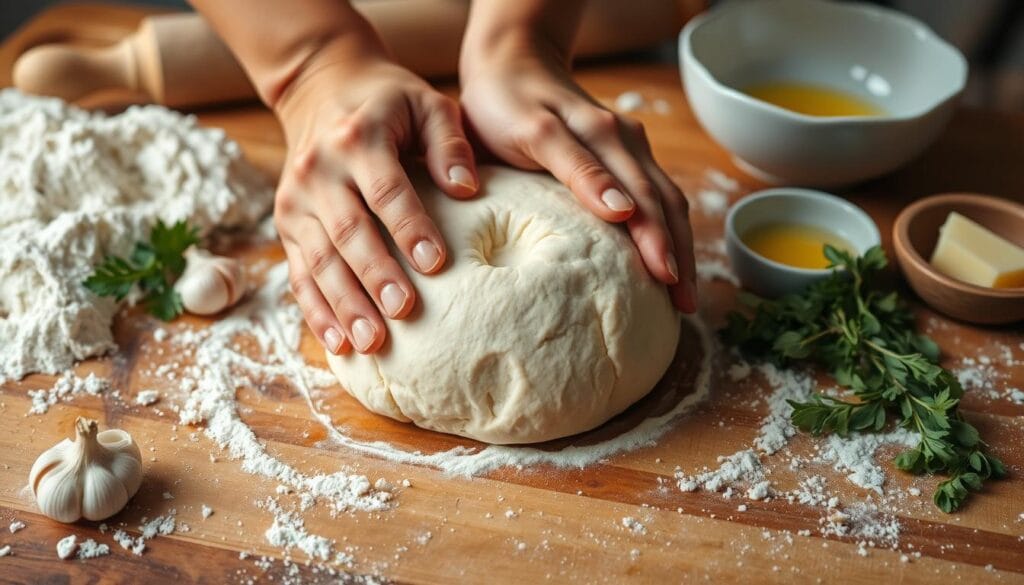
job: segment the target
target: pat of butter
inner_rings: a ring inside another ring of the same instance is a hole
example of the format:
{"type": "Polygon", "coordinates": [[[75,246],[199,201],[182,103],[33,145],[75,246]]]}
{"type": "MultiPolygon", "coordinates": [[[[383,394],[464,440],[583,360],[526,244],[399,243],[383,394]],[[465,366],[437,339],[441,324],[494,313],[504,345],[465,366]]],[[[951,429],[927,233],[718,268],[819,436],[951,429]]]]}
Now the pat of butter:
{"type": "Polygon", "coordinates": [[[930,262],[938,270],[946,275],[974,285],[992,288],[1005,288],[1024,287],[1024,250],[957,212],[951,212],[940,230],[940,237],[930,262]]]}

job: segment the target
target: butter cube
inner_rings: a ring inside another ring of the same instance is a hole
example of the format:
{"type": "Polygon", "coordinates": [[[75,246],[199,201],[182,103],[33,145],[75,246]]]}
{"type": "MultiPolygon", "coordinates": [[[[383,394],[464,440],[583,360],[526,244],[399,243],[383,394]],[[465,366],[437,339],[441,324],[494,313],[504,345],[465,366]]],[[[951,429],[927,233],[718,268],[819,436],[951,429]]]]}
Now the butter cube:
{"type": "Polygon", "coordinates": [[[1024,287],[1024,249],[995,234],[977,223],[956,212],[951,212],[940,230],[940,237],[930,262],[936,269],[950,277],[979,286],[993,288],[1007,288],[1024,287]]]}

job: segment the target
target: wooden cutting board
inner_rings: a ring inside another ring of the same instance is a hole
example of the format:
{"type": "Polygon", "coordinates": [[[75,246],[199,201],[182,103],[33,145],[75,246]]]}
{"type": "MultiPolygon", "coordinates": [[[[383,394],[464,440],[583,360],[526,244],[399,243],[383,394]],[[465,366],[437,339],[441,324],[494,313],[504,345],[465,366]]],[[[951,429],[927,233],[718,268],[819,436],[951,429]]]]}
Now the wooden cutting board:
{"type": "MultiPolygon", "coordinates": [[[[316,508],[305,513],[308,528],[357,548],[355,571],[407,583],[616,582],[675,582],[701,578],[722,582],[799,582],[928,583],[950,579],[966,583],[1024,583],[1024,509],[1024,406],[971,394],[963,400],[963,410],[1013,472],[1011,480],[992,483],[958,515],[941,514],[928,501],[937,478],[912,478],[883,463],[894,486],[918,486],[926,495],[900,513],[902,551],[871,549],[862,557],[855,539],[819,535],[820,509],[785,501],[749,502],[746,512],[717,493],[684,493],[672,487],[676,467],[691,473],[749,445],[766,410],[749,404],[766,390],[755,383],[732,384],[716,373],[711,398],[652,447],[614,457],[582,470],[504,470],[476,479],[451,478],[429,468],[395,464],[319,443],[325,436],[295,391],[247,389],[239,394],[247,422],[278,456],[301,469],[351,469],[372,478],[412,481],[387,513],[345,513],[333,519],[316,508]],[[646,531],[632,532],[622,526],[624,516],[641,519],[646,531]],[[427,531],[433,535],[425,544],[415,538],[427,531]],[[522,510],[513,519],[504,516],[507,509],[522,510]]],[[[239,551],[280,556],[262,537],[271,520],[252,503],[273,493],[276,483],[243,473],[235,462],[209,459],[217,447],[205,439],[187,440],[190,431],[148,409],[108,399],[86,398],[55,406],[44,416],[28,416],[27,389],[51,387],[54,377],[33,376],[0,388],[0,520],[22,519],[29,526],[16,534],[0,534],[0,545],[11,544],[14,555],[0,559],[0,580],[7,582],[278,582],[285,576],[279,561],[265,574],[239,551]],[[67,527],[41,517],[22,490],[36,454],[63,437],[80,414],[129,430],[156,460],[148,462],[143,487],[127,509],[109,521],[133,527],[174,507],[193,530],[152,541],[143,557],[131,556],[89,522],[67,527]],[[112,555],[87,561],[58,561],[54,543],[71,532],[112,544],[112,555]],[[217,511],[207,520],[200,518],[204,503],[217,511]],[[160,497],[165,490],[174,492],[173,502],[160,497]]],[[[916,197],[942,191],[980,191],[1024,199],[1024,116],[964,109],[958,113],[943,138],[919,160],[894,175],[858,187],[847,195],[875,217],[886,241],[897,210],[916,197]]],[[[580,69],[577,78],[584,87],[608,103],[625,90],[640,90],[649,100],[664,99],[671,113],[640,112],[657,156],[694,202],[693,219],[697,241],[706,244],[722,236],[722,217],[700,209],[698,192],[709,187],[706,171],[715,168],[740,181],[735,198],[762,186],[733,167],[729,157],[704,134],[687,108],[676,69],[668,65],[622,64],[580,69]]],[[[99,45],[126,35],[146,12],[126,7],[68,4],[43,13],[0,46],[0,85],[9,85],[12,61],[28,46],[57,39],[99,45]]],[[[79,368],[109,376],[124,397],[140,391],[138,371],[162,362],[151,333],[158,323],[137,311],[125,311],[115,326],[121,349],[111,358],[93,360],[79,368]]],[[[267,175],[276,176],[285,154],[281,133],[270,113],[254,104],[197,112],[204,125],[223,127],[267,175]]],[[[1024,333],[1019,326],[986,330],[953,323],[921,307],[920,317],[945,351],[948,365],[1004,343],[1024,359],[1024,333]]],[[[372,416],[343,394],[334,399],[348,413],[351,432],[430,452],[465,442],[372,416]]],[[[702,282],[703,312],[715,323],[732,306],[735,290],[723,281],[702,282]]],[[[836,472],[817,468],[848,503],[868,496],[836,472]]],[[[284,259],[277,244],[238,249],[248,262],[284,259]]],[[[996,363],[1006,387],[1024,387],[1024,368],[996,363]]],[[[781,467],[770,477],[782,490],[795,487],[801,473],[781,467]]],[[[302,348],[308,363],[323,366],[322,354],[307,332],[302,348]]],[[[790,443],[793,451],[809,451],[816,442],[800,435],[790,443]]],[[[300,572],[312,583],[325,578],[306,566],[300,572]]],[[[672,375],[692,380],[692,367],[672,375]]],[[[883,448],[879,455],[886,462],[895,451],[883,448]]],[[[186,325],[203,326],[204,321],[187,317],[186,325]]]]}

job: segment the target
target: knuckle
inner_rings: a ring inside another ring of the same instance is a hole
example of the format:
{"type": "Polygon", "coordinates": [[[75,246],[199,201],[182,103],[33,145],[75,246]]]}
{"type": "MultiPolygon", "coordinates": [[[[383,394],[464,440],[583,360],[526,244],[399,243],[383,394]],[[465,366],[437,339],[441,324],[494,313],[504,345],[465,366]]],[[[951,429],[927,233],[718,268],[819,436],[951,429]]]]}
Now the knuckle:
{"type": "Polygon", "coordinates": [[[384,257],[378,257],[369,260],[359,268],[358,274],[361,282],[365,282],[370,279],[370,277],[376,274],[380,274],[386,271],[390,263],[388,258],[384,257]]]}
{"type": "Polygon", "coordinates": [[[450,135],[439,140],[436,145],[443,152],[453,157],[460,157],[467,156],[471,150],[468,140],[462,136],[454,135],[450,135]]]}
{"type": "Polygon", "coordinates": [[[556,133],[560,122],[554,115],[548,114],[536,116],[525,125],[524,134],[524,139],[533,142],[550,139],[556,133]]]}
{"type": "Polygon", "coordinates": [[[309,278],[303,274],[293,271],[289,277],[289,287],[294,297],[301,303],[303,298],[308,291],[308,288],[311,282],[309,278]]]}
{"type": "Polygon", "coordinates": [[[360,215],[347,215],[338,217],[332,220],[327,227],[328,235],[332,242],[338,247],[342,247],[349,243],[362,229],[363,222],[360,215]]]}
{"type": "Polygon", "coordinates": [[[459,114],[459,108],[458,103],[453,99],[440,93],[436,93],[427,98],[426,106],[439,112],[449,118],[456,118],[459,114]]]}
{"type": "Polygon", "coordinates": [[[657,192],[652,182],[647,179],[639,179],[632,182],[630,186],[630,191],[633,196],[639,199],[654,200],[657,192]]]}
{"type": "Polygon", "coordinates": [[[604,109],[595,109],[591,116],[590,124],[596,133],[602,135],[617,134],[619,126],[618,117],[613,113],[604,109]]]}
{"type": "MultiPolygon", "coordinates": [[[[275,221],[279,222],[283,217],[290,216],[296,211],[297,205],[297,199],[292,191],[284,189],[279,189],[275,196],[275,221]]],[[[280,229],[280,225],[276,226],[280,229]]]]}
{"type": "Polygon", "coordinates": [[[345,152],[350,151],[354,149],[366,139],[366,128],[364,123],[356,116],[350,116],[337,122],[334,129],[329,136],[329,146],[335,150],[345,152]]]}
{"type": "Polygon", "coordinates": [[[400,217],[389,226],[389,231],[394,239],[397,241],[399,237],[410,231],[409,230],[420,223],[421,216],[415,214],[400,217]]]}
{"type": "Polygon", "coordinates": [[[373,209],[378,210],[385,208],[399,198],[404,192],[404,183],[395,177],[379,177],[372,182],[367,197],[368,202],[373,209]]]}
{"type": "Polygon", "coordinates": [[[356,304],[357,295],[362,294],[349,287],[344,287],[339,290],[329,293],[325,293],[326,299],[330,306],[339,317],[348,312],[347,308],[356,304]]]}
{"type": "Polygon", "coordinates": [[[293,159],[291,167],[292,172],[296,180],[302,183],[307,182],[316,166],[318,157],[316,148],[304,148],[296,153],[293,159]]]}
{"type": "Polygon", "coordinates": [[[337,251],[332,248],[322,247],[315,247],[309,253],[309,268],[311,273],[316,277],[323,275],[324,273],[338,257],[337,251]]]}

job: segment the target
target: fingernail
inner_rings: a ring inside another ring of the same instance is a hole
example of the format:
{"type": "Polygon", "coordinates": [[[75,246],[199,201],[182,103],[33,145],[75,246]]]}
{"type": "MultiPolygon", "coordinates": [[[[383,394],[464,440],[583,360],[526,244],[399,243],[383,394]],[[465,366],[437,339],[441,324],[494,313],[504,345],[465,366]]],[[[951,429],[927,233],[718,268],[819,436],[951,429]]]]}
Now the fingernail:
{"type": "Polygon", "coordinates": [[[436,246],[431,242],[427,240],[422,240],[415,245],[413,252],[413,258],[418,268],[422,272],[428,272],[435,268],[440,259],[440,252],[436,246]]]}
{"type": "Polygon", "coordinates": [[[449,171],[448,176],[451,182],[470,189],[476,189],[476,182],[471,172],[465,166],[457,165],[450,168],[449,171]]]}
{"type": "Polygon", "coordinates": [[[397,315],[405,305],[407,296],[403,290],[397,285],[393,283],[387,283],[381,290],[380,296],[382,305],[389,316],[393,317],[397,315]]]}
{"type": "Polygon", "coordinates": [[[673,253],[668,253],[665,263],[666,270],[669,272],[673,279],[673,284],[679,282],[678,267],[677,261],[673,253]]]}
{"type": "Polygon", "coordinates": [[[634,205],[633,201],[619,190],[614,188],[606,189],[601,195],[601,198],[607,207],[614,211],[627,211],[633,209],[634,205]]]}
{"type": "Polygon", "coordinates": [[[337,355],[340,349],[343,339],[340,333],[335,328],[331,327],[324,332],[323,338],[326,348],[333,354],[337,355]]]}
{"type": "Polygon", "coordinates": [[[353,340],[354,344],[359,350],[363,351],[367,349],[372,345],[375,331],[372,325],[366,319],[360,318],[353,321],[352,328],[353,340]]]}

